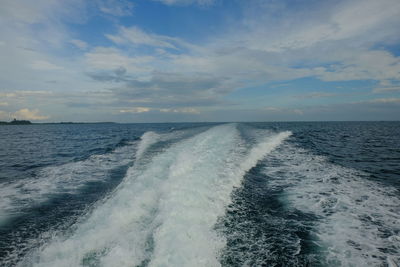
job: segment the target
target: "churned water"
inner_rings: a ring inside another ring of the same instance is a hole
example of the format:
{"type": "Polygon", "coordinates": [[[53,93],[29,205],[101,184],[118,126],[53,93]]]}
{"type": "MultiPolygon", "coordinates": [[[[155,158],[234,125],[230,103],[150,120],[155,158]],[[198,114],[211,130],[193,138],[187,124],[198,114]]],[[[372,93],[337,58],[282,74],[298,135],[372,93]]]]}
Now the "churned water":
{"type": "Polygon", "coordinates": [[[298,123],[140,124],[7,125],[0,128],[0,266],[317,266],[400,266],[400,122],[302,122],[298,123]]]}

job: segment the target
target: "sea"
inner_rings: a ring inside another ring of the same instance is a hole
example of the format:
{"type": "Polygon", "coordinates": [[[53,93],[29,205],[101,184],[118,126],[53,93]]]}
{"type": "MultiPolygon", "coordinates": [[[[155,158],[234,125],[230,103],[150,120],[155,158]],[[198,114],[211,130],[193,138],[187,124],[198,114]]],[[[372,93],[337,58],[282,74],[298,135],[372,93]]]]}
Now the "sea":
{"type": "Polygon", "coordinates": [[[400,266],[400,122],[268,122],[252,123],[73,124],[0,125],[0,266],[39,266],[44,267],[83,266],[358,266],[400,266]]]}

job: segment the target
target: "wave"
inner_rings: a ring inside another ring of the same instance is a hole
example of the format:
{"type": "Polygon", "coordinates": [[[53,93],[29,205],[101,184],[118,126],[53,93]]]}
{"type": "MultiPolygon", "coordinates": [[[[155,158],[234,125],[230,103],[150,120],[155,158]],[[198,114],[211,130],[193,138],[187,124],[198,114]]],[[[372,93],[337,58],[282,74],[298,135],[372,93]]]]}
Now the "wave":
{"type": "MultiPolygon", "coordinates": [[[[20,263],[21,266],[136,266],[144,265],[153,266],[167,265],[178,266],[219,266],[219,252],[226,244],[225,238],[213,230],[218,218],[224,214],[226,206],[230,203],[232,190],[241,185],[244,174],[256,165],[258,161],[282,143],[291,133],[284,132],[265,138],[249,149],[241,137],[236,124],[228,124],[214,127],[208,130],[176,143],[152,156],[150,160],[131,167],[123,181],[109,198],[101,202],[80,222],[74,226],[74,231],[69,235],[60,235],[44,246],[33,252],[20,263]]],[[[151,140],[158,140],[153,134],[147,134],[151,140]]]]}
{"type": "Polygon", "coordinates": [[[282,189],[284,193],[281,200],[288,206],[306,213],[316,216],[317,220],[316,225],[313,229],[315,237],[315,243],[319,248],[319,252],[325,259],[323,265],[328,266],[398,266],[400,262],[400,238],[399,234],[400,230],[400,201],[397,190],[367,179],[367,174],[349,168],[345,168],[329,162],[325,157],[313,155],[308,151],[286,143],[268,157],[268,162],[275,162],[274,166],[265,166],[265,173],[271,178],[268,185],[272,188],[282,189]]]}
{"type": "Polygon", "coordinates": [[[83,161],[72,162],[57,166],[45,167],[36,172],[34,176],[30,178],[23,179],[6,184],[2,184],[0,191],[0,225],[5,223],[12,218],[25,211],[34,205],[39,204],[59,194],[75,194],[86,185],[93,182],[103,182],[107,180],[110,171],[119,167],[131,164],[135,158],[135,151],[138,157],[137,149],[138,145],[142,154],[149,142],[144,134],[145,144],[137,141],[133,142],[125,142],[124,146],[119,146],[111,152],[104,154],[93,155],[83,161]]]}

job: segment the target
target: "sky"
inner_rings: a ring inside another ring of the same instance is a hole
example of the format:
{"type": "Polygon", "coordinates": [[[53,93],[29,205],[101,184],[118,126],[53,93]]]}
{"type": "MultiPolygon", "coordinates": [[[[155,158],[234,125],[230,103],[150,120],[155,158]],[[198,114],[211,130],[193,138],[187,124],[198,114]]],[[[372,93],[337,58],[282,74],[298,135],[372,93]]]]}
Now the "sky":
{"type": "Polygon", "coordinates": [[[0,120],[25,119],[37,122],[58,122],[62,121],[93,122],[107,121],[122,122],[275,121],[388,120],[400,120],[400,0],[146,0],[0,0],[0,120]]]}

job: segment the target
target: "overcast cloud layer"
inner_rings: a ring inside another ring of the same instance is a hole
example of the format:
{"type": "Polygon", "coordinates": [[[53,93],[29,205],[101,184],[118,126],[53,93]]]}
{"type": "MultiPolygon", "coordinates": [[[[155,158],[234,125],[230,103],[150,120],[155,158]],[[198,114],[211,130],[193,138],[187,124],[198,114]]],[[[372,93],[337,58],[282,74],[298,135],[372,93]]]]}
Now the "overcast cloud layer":
{"type": "Polygon", "coordinates": [[[93,1],[75,0],[0,0],[0,120],[25,119],[36,121],[105,121],[128,122],[205,121],[334,120],[400,120],[400,0],[289,1],[267,0],[153,0],[97,0],[93,1]]]}

